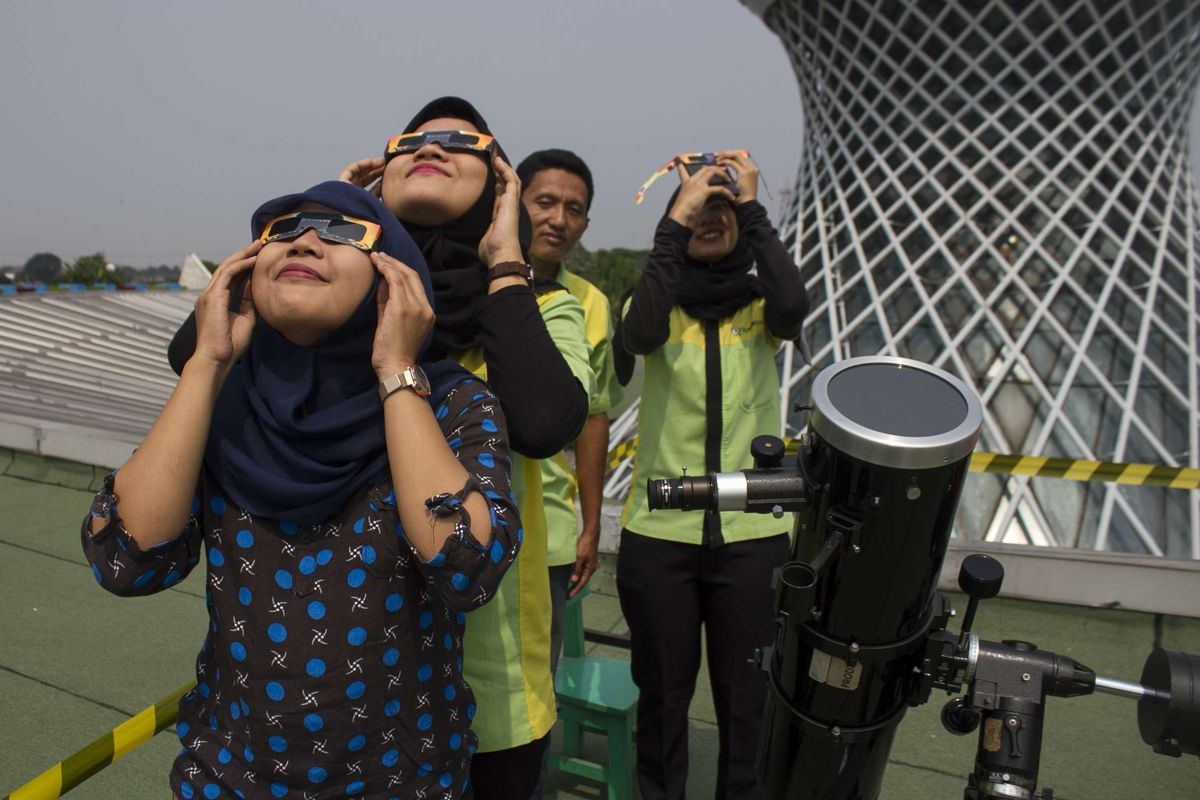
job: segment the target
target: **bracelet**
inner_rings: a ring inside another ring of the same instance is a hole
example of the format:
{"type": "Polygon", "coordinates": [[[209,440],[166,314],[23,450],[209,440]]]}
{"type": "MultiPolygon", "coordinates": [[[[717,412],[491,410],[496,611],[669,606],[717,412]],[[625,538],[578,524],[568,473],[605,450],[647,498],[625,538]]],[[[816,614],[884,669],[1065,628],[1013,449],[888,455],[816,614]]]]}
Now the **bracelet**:
{"type": "Polygon", "coordinates": [[[530,284],[532,284],[533,273],[531,265],[518,261],[504,261],[491,266],[487,271],[488,282],[504,277],[516,275],[522,277],[530,284]]]}

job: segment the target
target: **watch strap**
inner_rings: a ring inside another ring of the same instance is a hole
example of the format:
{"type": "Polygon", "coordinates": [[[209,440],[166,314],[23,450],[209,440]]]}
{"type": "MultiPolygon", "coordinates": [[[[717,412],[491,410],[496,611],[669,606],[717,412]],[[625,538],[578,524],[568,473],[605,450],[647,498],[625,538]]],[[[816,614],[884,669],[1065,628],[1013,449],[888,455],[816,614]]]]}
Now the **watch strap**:
{"type": "Polygon", "coordinates": [[[416,366],[409,366],[400,372],[386,377],[380,382],[378,390],[381,402],[387,399],[391,394],[404,389],[412,389],[419,397],[428,397],[430,393],[430,386],[427,377],[422,369],[416,366]]]}
{"type": "Polygon", "coordinates": [[[515,275],[522,277],[531,284],[533,275],[532,268],[529,264],[518,261],[506,261],[497,263],[488,269],[487,274],[489,283],[499,278],[515,275]]]}

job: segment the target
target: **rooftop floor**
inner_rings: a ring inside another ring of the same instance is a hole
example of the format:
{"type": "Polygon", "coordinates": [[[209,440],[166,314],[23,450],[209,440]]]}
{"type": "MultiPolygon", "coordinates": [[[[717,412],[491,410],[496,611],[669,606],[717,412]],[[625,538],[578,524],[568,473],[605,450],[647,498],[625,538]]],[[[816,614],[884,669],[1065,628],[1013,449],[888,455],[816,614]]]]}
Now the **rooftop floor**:
{"type": "MultiPolygon", "coordinates": [[[[206,621],[200,580],[194,579],[147,599],[120,599],[98,589],[80,551],[79,528],[100,470],[0,452],[0,609],[0,786],[0,797],[189,680],[206,621]]],[[[1139,738],[1133,701],[1099,695],[1049,702],[1040,781],[1062,800],[1110,798],[1195,798],[1200,792],[1200,762],[1196,758],[1172,759],[1154,754],[1139,738]]],[[[1136,680],[1156,638],[1167,648],[1200,653],[1200,620],[1000,599],[983,604],[975,628],[985,639],[1020,638],[1073,657],[1106,676],[1136,680]]],[[[950,736],[937,721],[943,697],[910,711],[899,730],[883,788],[885,799],[959,798],[974,756],[975,738],[950,736]]],[[[72,799],[161,798],[167,795],[166,773],[179,745],[166,731],[71,792],[72,799]]],[[[691,709],[692,730],[689,787],[694,797],[709,796],[715,772],[716,724],[705,671],[691,709]]],[[[584,609],[586,626],[616,633],[627,632],[616,601],[612,557],[606,557],[584,609]]],[[[594,783],[554,775],[548,796],[591,799],[602,796],[594,783]]],[[[592,645],[594,652],[627,658],[623,650],[592,645]]],[[[601,753],[602,741],[591,737],[588,746],[601,753]]]]}

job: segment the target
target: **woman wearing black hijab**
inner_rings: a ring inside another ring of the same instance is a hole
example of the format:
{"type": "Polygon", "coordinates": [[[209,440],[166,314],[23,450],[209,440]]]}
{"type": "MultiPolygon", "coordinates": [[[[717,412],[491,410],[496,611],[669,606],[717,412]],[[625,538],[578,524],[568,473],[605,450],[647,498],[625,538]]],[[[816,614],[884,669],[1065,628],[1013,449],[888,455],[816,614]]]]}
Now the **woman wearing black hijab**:
{"type": "Polygon", "coordinates": [[[99,583],[119,595],[145,595],[176,585],[207,554],[207,604],[212,623],[197,661],[197,686],[181,699],[177,729],[183,748],[170,775],[177,798],[341,796],[465,796],[475,738],[468,725],[475,705],[460,668],[465,614],[490,599],[517,553],[521,523],[508,493],[505,423],[488,388],[452,362],[427,359],[432,291],[422,257],[406,232],[374,196],[342,182],[330,182],[265,203],[253,215],[255,242],[223,262],[196,303],[196,344],[175,390],[144,442],[98,494],[82,531],[84,549],[99,583]]]}
{"type": "Polygon", "coordinates": [[[681,185],[656,231],[654,245],[619,323],[619,339],[628,353],[644,355],[645,369],[638,424],[639,441],[629,499],[625,507],[616,578],[620,604],[631,631],[632,675],[639,688],[636,774],[643,799],[683,798],[687,779],[687,714],[700,661],[700,633],[703,626],[719,734],[717,798],[756,798],[754,758],[764,693],[762,682],[749,663],[754,651],[772,640],[771,572],[786,560],[788,524],[741,513],[661,512],[649,517],[645,479],[679,474],[732,471],[753,466],[748,446],[755,435],[780,432],[780,383],[774,357],[780,342],[800,334],[808,302],[797,270],[756,198],[758,170],[741,150],[718,153],[717,163],[689,175],[679,166],[681,185]],[[736,173],[736,193],[728,182],[727,167],[736,173]]]}
{"type": "MultiPolygon", "coordinates": [[[[339,178],[365,187],[382,178],[377,191],[417,242],[430,268],[438,310],[432,350],[441,354],[481,356],[487,365],[487,380],[500,399],[510,426],[513,449],[531,458],[551,457],[573,441],[587,417],[587,400],[577,372],[560,355],[528,290],[529,280],[517,274],[491,278],[488,270],[499,264],[523,264],[531,227],[523,205],[518,204],[519,228],[508,242],[483,242],[498,195],[519,201],[520,184],[503,149],[497,142],[495,164],[489,165],[485,155],[451,151],[433,143],[411,154],[365,159],[347,167],[339,178]]],[[[460,97],[442,97],[429,102],[406,125],[403,132],[465,130],[492,135],[491,129],[473,105],[460,97]]]]}
{"type": "MultiPolygon", "coordinates": [[[[412,151],[354,163],[340,177],[365,187],[381,177],[380,197],[412,234],[430,266],[438,310],[432,347],[488,380],[508,419],[513,451],[513,483],[524,526],[522,551],[493,602],[468,617],[464,673],[475,691],[478,710],[473,727],[480,741],[471,767],[475,798],[529,798],[535,787],[556,714],[550,663],[550,601],[540,467],[534,459],[552,456],[574,440],[587,416],[591,375],[582,306],[556,283],[531,288],[516,224],[505,233],[495,228],[485,237],[493,207],[511,206],[528,241],[528,223],[520,197],[520,183],[500,147],[490,165],[486,154],[459,150],[431,141],[412,151]],[[509,267],[517,261],[521,274],[505,274],[509,267]]],[[[457,132],[491,134],[484,118],[464,99],[445,96],[425,105],[401,132],[446,141],[457,132]]]]}

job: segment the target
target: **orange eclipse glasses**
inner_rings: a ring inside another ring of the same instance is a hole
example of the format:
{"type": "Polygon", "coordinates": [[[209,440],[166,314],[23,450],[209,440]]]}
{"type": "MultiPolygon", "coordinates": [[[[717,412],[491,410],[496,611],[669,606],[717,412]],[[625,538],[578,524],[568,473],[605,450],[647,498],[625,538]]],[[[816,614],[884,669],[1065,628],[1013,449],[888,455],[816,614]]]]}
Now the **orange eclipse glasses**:
{"type": "Polygon", "coordinates": [[[374,249],[381,235],[381,226],[374,222],[340,214],[302,211],[274,218],[264,228],[259,240],[265,244],[276,241],[295,239],[312,229],[322,240],[338,244],[345,244],[367,252],[374,249]]]}
{"type": "MultiPolygon", "coordinates": [[[[638,191],[635,198],[635,204],[641,204],[648,189],[659,177],[674,170],[677,165],[682,165],[689,174],[693,174],[703,167],[717,164],[716,153],[710,152],[696,152],[676,155],[651,175],[643,184],[638,191]]],[[[731,173],[728,179],[732,189],[735,182],[731,173]]],[[[747,150],[740,150],[741,155],[750,156],[747,150]]]]}
{"type": "Polygon", "coordinates": [[[464,131],[419,131],[400,134],[389,138],[385,150],[385,160],[389,160],[397,155],[414,152],[427,144],[436,144],[446,150],[462,151],[483,154],[494,155],[497,147],[494,137],[484,133],[464,131]]]}

